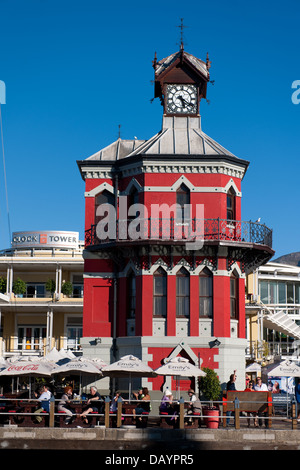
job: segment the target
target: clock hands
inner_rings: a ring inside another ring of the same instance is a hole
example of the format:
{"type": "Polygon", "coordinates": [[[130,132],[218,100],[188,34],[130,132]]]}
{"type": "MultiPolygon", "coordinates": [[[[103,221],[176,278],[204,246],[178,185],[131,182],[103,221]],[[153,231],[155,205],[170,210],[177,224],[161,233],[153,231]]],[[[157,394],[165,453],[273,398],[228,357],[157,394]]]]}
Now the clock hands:
{"type": "Polygon", "coordinates": [[[193,106],[193,104],[188,102],[188,101],[184,99],[182,95],[180,95],[179,94],[178,99],[180,99],[183,105],[188,106],[193,106]]]}

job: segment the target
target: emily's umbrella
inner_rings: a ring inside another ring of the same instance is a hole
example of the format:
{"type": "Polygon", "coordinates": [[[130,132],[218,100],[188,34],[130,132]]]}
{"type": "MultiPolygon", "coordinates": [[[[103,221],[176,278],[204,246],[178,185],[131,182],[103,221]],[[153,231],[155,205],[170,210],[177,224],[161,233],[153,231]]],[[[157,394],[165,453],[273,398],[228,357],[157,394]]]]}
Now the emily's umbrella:
{"type": "Polygon", "coordinates": [[[272,365],[272,367],[268,369],[267,375],[269,376],[288,377],[300,377],[300,367],[291,361],[289,360],[285,360],[278,364],[277,364],[272,365]]]}
{"type": "Polygon", "coordinates": [[[159,375],[171,376],[175,376],[176,378],[181,377],[198,377],[202,376],[202,377],[206,376],[206,373],[194,365],[189,362],[188,359],[178,356],[170,360],[165,360],[166,362],[165,364],[155,370],[155,372],[159,375]]]}
{"type": "Polygon", "coordinates": [[[286,377],[287,408],[288,410],[288,381],[289,377],[300,377],[300,367],[291,361],[289,360],[285,360],[281,362],[282,363],[272,365],[268,370],[267,375],[273,377],[286,377]]]}
{"type": "Polygon", "coordinates": [[[145,364],[138,358],[132,355],[126,355],[117,361],[103,368],[102,372],[104,376],[129,378],[129,400],[131,397],[131,384],[132,376],[139,377],[156,377],[157,374],[154,372],[152,368],[145,364]]]}
{"type": "Polygon", "coordinates": [[[83,358],[79,358],[70,361],[64,364],[56,366],[52,371],[52,375],[61,375],[65,376],[70,375],[80,375],[80,395],[81,393],[81,379],[82,375],[91,375],[98,376],[103,375],[101,371],[102,367],[101,363],[90,360],[84,360],[83,358]]]}

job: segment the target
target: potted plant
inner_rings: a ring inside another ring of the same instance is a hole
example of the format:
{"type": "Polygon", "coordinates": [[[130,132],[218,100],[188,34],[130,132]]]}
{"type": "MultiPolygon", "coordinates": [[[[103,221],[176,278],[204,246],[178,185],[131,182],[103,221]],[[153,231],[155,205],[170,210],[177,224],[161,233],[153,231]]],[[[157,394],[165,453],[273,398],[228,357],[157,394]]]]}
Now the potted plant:
{"type": "Polygon", "coordinates": [[[6,292],[7,283],[6,279],[1,276],[0,279],[0,293],[5,294],[6,292]]]}
{"type": "Polygon", "coordinates": [[[203,414],[208,417],[204,419],[204,420],[208,428],[217,428],[219,424],[219,409],[216,405],[215,407],[213,402],[219,400],[221,395],[221,385],[218,377],[215,371],[209,368],[203,368],[203,370],[206,374],[206,376],[201,378],[199,386],[199,390],[203,395],[205,400],[210,400],[210,405],[203,407],[203,414]]]}
{"type": "Polygon", "coordinates": [[[52,279],[48,279],[45,285],[46,291],[51,293],[52,297],[54,297],[54,295],[56,288],[56,284],[54,280],[52,279]]]}
{"type": "Polygon", "coordinates": [[[71,282],[69,281],[65,281],[62,285],[61,292],[66,296],[71,296],[73,292],[73,286],[71,282]]]}
{"type": "Polygon", "coordinates": [[[13,285],[12,290],[15,295],[19,297],[23,297],[23,296],[26,292],[26,283],[22,280],[19,278],[18,278],[14,281],[13,285]]]}

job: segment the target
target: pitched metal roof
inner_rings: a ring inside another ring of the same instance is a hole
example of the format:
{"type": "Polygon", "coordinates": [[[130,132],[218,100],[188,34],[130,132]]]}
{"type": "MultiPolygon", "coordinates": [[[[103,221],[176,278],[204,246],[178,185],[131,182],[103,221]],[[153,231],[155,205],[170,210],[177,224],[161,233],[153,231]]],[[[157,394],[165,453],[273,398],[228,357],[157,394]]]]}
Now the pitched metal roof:
{"type": "Polygon", "coordinates": [[[137,148],[131,152],[128,156],[141,155],[195,155],[193,156],[201,155],[220,156],[224,155],[228,156],[237,157],[202,131],[200,125],[200,117],[193,118],[189,117],[164,117],[162,130],[151,138],[143,143],[137,148]]]}
{"type": "Polygon", "coordinates": [[[126,157],[142,144],[146,141],[144,140],[140,140],[136,139],[132,140],[123,140],[119,137],[117,140],[106,147],[100,150],[91,156],[86,159],[86,161],[113,161],[122,159],[126,157]]]}
{"type": "Polygon", "coordinates": [[[137,156],[148,157],[160,157],[164,158],[181,157],[187,157],[216,158],[219,160],[223,158],[230,159],[236,163],[240,162],[242,166],[246,167],[250,163],[237,157],[231,152],[210,137],[201,130],[201,126],[200,117],[192,117],[184,116],[176,117],[164,116],[163,121],[162,130],[147,140],[123,140],[120,138],[111,144],[92,155],[85,160],[77,163],[80,165],[87,165],[99,162],[113,162],[137,156]]]}

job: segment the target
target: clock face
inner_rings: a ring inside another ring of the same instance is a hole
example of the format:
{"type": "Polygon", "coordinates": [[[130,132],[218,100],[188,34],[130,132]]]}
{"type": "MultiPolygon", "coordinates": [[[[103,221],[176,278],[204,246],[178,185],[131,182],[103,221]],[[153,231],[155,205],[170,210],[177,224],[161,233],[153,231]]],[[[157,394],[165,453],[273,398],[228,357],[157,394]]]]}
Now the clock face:
{"type": "Polygon", "coordinates": [[[197,89],[195,85],[179,84],[174,84],[172,85],[168,84],[166,92],[166,110],[168,114],[197,114],[197,89]]]}

